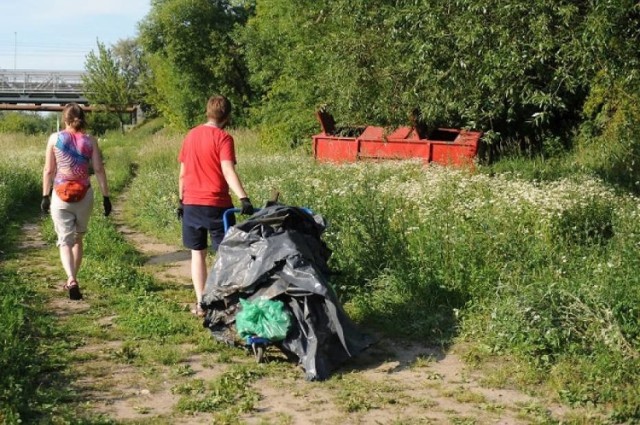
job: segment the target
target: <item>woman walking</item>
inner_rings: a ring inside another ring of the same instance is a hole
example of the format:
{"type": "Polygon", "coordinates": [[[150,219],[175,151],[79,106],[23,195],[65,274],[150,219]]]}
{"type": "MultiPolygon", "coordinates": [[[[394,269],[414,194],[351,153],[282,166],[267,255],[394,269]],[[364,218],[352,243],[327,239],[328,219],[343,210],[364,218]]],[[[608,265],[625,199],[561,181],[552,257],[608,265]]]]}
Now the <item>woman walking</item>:
{"type": "Polygon", "coordinates": [[[94,198],[90,182],[89,170],[91,165],[95,173],[103,198],[104,215],[108,216],[112,209],[106,175],[100,151],[96,140],[85,133],[86,123],[84,111],[77,103],[69,103],[63,109],[63,117],[65,129],[50,136],[46,147],[43,180],[41,210],[46,213],[50,211],[56,233],[61,262],[67,277],[64,287],[72,300],[83,299],[77,280],[77,275],[82,262],[83,252],[83,237],[87,230],[94,198]]]}

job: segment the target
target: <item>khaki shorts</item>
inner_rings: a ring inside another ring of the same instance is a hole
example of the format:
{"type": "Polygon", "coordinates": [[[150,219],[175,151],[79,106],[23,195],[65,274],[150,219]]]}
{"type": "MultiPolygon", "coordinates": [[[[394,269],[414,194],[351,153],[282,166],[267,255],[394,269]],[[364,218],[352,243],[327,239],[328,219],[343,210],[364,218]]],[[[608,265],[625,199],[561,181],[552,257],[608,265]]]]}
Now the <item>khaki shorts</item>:
{"type": "Polygon", "coordinates": [[[93,194],[93,190],[90,186],[85,196],[81,201],[72,203],[64,202],[59,198],[54,190],[52,194],[50,210],[56,233],[58,237],[57,244],[59,246],[63,245],[72,246],[87,232],[90,216],[92,211],[94,198],[93,194]]]}

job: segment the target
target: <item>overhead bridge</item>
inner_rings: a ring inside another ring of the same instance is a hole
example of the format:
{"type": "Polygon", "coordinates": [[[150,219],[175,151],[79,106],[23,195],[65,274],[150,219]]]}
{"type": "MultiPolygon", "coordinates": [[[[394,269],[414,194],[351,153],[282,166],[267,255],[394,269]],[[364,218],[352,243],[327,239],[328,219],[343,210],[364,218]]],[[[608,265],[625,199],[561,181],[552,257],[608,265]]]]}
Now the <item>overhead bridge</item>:
{"type": "MultiPolygon", "coordinates": [[[[82,78],[86,73],[82,71],[58,71],[36,70],[8,70],[0,69],[0,110],[58,111],[62,109],[65,104],[73,102],[83,105],[84,110],[94,110],[85,95],[82,78]]],[[[130,107],[126,111],[133,112],[136,108],[130,107]]]]}
{"type": "Polygon", "coordinates": [[[84,72],[78,71],[55,71],[33,70],[0,70],[0,103],[47,104],[57,104],[74,102],[82,104],[89,104],[88,100],[84,95],[82,79],[84,72]]]}

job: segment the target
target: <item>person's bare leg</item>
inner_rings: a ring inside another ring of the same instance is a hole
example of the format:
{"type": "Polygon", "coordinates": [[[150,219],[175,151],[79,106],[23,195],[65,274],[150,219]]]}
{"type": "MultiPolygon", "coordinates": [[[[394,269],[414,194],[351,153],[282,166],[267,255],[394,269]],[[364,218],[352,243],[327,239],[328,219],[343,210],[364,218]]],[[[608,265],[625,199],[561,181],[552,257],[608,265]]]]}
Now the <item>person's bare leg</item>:
{"type": "Polygon", "coordinates": [[[60,255],[62,264],[68,277],[65,287],[69,292],[70,299],[75,300],[79,300],[83,298],[76,280],[77,269],[75,267],[76,262],[74,255],[75,247],[67,245],[60,245],[60,255]]]}
{"type": "Polygon", "coordinates": [[[60,245],[59,248],[60,256],[62,265],[64,270],[67,275],[67,283],[73,282],[76,278],[76,272],[74,256],[73,248],[68,245],[60,245]]]}
{"type": "Polygon", "coordinates": [[[202,298],[207,277],[207,262],[206,264],[207,250],[191,250],[192,255],[191,268],[192,280],[196,297],[197,304],[199,307],[202,298]]]}
{"type": "Polygon", "coordinates": [[[81,234],[76,237],[76,241],[72,249],[74,264],[76,274],[79,273],[80,267],[82,263],[83,255],[83,235],[81,234]]]}

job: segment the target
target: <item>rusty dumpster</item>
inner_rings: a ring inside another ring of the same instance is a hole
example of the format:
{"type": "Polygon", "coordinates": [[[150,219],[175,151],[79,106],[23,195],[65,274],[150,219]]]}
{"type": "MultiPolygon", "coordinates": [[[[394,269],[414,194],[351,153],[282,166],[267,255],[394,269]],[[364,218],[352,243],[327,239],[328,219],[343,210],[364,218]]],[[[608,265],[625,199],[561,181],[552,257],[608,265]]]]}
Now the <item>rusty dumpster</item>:
{"type": "Polygon", "coordinates": [[[312,136],[314,157],[319,161],[338,162],[350,162],[362,159],[404,159],[421,158],[425,163],[433,162],[445,165],[465,165],[472,164],[478,153],[479,145],[482,132],[462,129],[444,128],[437,128],[425,134],[418,131],[413,127],[399,127],[388,134],[383,127],[372,126],[356,127],[344,129],[337,128],[333,117],[328,112],[320,111],[317,116],[321,126],[322,132],[312,136]]]}

